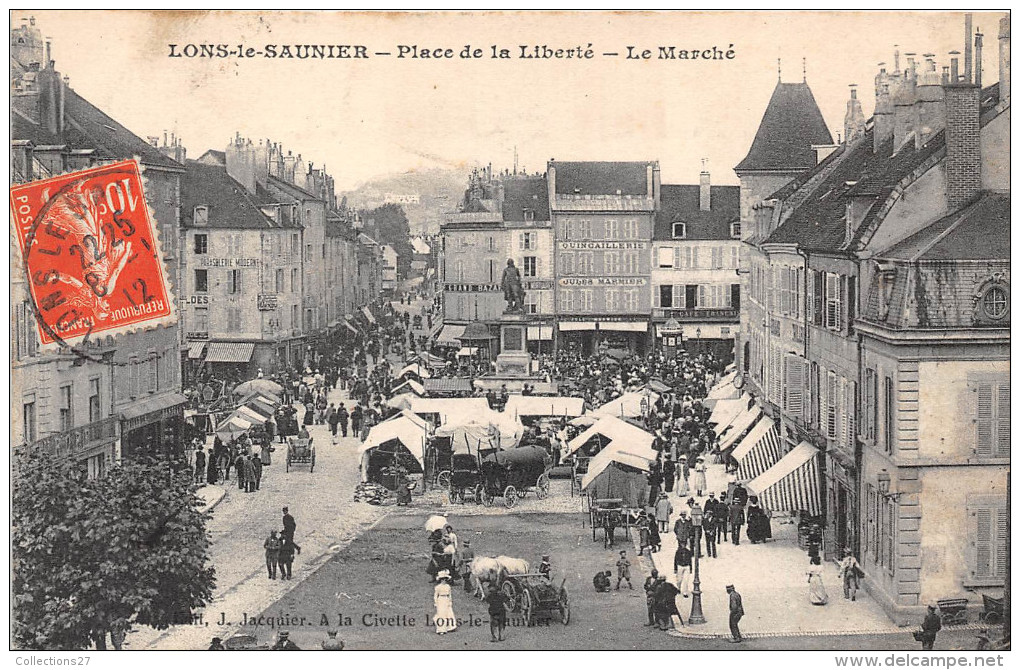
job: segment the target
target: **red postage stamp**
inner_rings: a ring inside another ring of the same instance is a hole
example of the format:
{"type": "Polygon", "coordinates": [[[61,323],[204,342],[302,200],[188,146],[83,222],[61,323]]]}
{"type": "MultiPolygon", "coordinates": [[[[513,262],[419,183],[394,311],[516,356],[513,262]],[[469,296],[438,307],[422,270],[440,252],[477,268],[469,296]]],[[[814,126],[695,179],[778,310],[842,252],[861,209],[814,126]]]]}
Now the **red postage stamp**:
{"type": "Polygon", "coordinates": [[[12,187],[11,205],[27,280],[42,343],[72,345],[100,335],[112,335],[172,321],[174,308],[158,238],[158,229],[149,213],[137,162],[126,161],[12,187]]]}

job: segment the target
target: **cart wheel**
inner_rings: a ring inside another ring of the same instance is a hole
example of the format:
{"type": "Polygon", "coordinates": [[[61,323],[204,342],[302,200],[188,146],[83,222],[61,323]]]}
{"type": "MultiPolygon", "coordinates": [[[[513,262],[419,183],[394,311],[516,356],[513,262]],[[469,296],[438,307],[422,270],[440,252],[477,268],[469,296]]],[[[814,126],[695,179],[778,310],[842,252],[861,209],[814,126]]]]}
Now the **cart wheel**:
{"type": "Polygon", "coordinates": [[[543,474],[538,479],[536,485],[536,494],[539,499],[544,499],[549,495],[550,481],[548,474],[543,474]]]}
{"type": "Polygon", "coordinates": [[[482,504],[486,507],[491,507],[494,503],[494,497],[481,485],[478,486],[481,488],[481,500],[482,504]]]}
{"type": "Polygon", "coordinates": [[[560,614],[563,625],[567,625],[570,620],[570,609],[567,596],[567,591],[564,589],[561,590],[560,605],[560,614]]]}
{"type": "Polygon", "coordinates": [[[523,589],[520,598],[520,605],[522,616],[527,626],[531,626],[533,622],[532,620],[533,614],[533,605],[531,595],[527,589],[523,589]]]}
{"type": "Polygon", "coordinates": [[[440,472],[437,476],[436,481],[437,486],[441,488],[448,488],[451,483],[451,471],[445,470],[440,472]]]}
{"type": "Polygon", "coordinates": [[[507,598],[511,611],[517,611],[520,604],[517,591],[512,582],[504,582],[501,589],[504,594],[507,598]]]}
{"type": "Polygon", "coordinates": [[[984,617],[984,623],[992,625],[998,624],[1001,620],[1001,615],[997,612],[988,612],[984,617]]]}
{"type": "Polygon", "coordinates": [[[477,484],[474,490],[474,500],[475,504],[482,504],[485,496],[484,489],[483,485],[477,484]]]}
{"type": "Polygon", "coordinates": [[[505,506],[509,509],[514,507],[517,503],[518,499],[518,494],[516,489],[512,486],[508,486],[504,492],[504,502],[505,506]]]}

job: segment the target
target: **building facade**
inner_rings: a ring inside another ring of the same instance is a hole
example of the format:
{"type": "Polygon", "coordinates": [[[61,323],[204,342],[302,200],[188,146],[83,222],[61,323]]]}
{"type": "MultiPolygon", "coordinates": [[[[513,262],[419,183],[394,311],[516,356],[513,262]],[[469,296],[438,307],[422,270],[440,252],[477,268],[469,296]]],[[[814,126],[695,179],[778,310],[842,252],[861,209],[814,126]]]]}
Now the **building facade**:
{"type": "Polygon", "coordinates": [[[385,294],[394,295],[398,285],[397,274],[397,261],[398,255],[396,251],[391,245],[381,245],[382,268],[381,280],[382,282],[382,289],[385,294]]]}
{"type": "Polygon", "coordinates": [[[522,286],[525,292],[524,311],[527,317],[526,348],[533,354],[552,353],[555,311],[554,268],[554,239],[548,202],[548,188],[546,177],[527,175],[503,175],[501,194],[501,208],[507,243],[506,258],[513,259],[522,279],[522,286]]]}

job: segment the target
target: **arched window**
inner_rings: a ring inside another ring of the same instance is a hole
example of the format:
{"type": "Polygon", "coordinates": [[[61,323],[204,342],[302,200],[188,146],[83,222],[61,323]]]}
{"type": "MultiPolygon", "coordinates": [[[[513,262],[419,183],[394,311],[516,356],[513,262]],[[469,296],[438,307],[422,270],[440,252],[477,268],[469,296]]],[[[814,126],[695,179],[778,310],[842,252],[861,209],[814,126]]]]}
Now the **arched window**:
{"type": "Polygon", "coordinates": [[[1001,320],[1009,313],[1009,301],[1008,288],[1002,284],[995,283],[988,286],[981,295],[979,304],[982,313],[986,318],[994,320],[1001,320]]]}
{"type": "Polygon", "coordinates": [[[686,239],[686,223],[682,222],[672,222],[672,239],[686,239]]]}

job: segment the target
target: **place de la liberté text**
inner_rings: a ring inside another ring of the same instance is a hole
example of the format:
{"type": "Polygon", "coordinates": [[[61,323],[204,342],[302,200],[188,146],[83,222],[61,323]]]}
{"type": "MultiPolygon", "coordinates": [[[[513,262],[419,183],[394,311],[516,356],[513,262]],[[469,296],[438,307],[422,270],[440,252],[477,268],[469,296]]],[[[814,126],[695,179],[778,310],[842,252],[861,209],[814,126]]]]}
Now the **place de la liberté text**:
{"type": "Polygon", "coordinates": [[[722,47],[718,45],[691,47],[661,45],[650,47],[627,45],[623,47],[597,48],[591,43],[565,46],[543,44],[506,46],[495,44],[482,47],[470,44],[455,47],[440,45],[414,44],[401,44],[376,50],[365,45],[333,44],[270,44],[256,45],[217,43],[167,44],[169,58],[204,59],[294,59],[335,60],[385,58],[422,61],[430,60],[593,60],[600,57],[639,61],[650,60],[720,61],[736,59],[736,51],[733,43],[722,47]]]}

